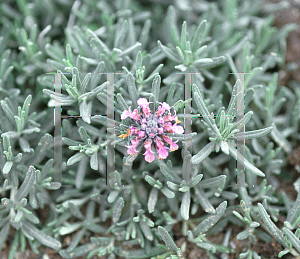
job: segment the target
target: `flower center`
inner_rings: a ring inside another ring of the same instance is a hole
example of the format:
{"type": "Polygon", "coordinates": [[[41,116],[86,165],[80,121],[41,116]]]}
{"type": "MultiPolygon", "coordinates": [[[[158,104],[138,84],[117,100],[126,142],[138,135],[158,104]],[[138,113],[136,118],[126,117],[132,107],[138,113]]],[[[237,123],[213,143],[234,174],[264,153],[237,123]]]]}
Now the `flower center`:
{"type": "Polygon", "coordinates": [[[147,123],[147,127],[152,128],[157,127],[158,121],[156,117],[155,119],[156,115],[155,117],[153,115],[152,118],[148,119],[147,123]]]}
{"type": "Polygon", "coordinates": [[[160,123],[158,123],[158,117],[156,115],[152,115],[147,118],[147,120],[146,124],[142,125],[142,129],[144,129],[146,134],[151,138],[157,137],[156,136],[158,132],[158,127],[160,127],[160,123]]]}

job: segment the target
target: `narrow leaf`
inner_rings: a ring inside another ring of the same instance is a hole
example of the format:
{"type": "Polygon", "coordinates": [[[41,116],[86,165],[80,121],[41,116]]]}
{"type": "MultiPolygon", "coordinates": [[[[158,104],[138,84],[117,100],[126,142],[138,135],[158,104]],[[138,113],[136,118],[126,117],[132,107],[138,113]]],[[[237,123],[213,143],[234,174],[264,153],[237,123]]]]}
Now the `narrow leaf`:
{"type": "Polygon", "coordinates": [[[202,188],[195,188],[196,198],[199,203],[206,213],[213,214],[216,212],[214,208],[210,202],[205,194],[205,193],[202,188]]]}
{"type": "Polygon", "coordinates": [[[273,235],[276,240],[283,246],[285,247],[287,246],[285,241],[283,233],[279,230],[277,226],[271,221],[270,217],[267,213],[265,209],[261,203],[258,203],[259,210],[258,210],[261,217],[264,222],[270,231],[273,235]]]}
{"type": "Polygon", "coordinates": [[[85,129],[82,125],[79,129],[79,132],[80,136],[85,143],[88,144],[88,141],[90,138],[85,129]]]}
{"type": "Polygon", "coordinates": [[[41,243],[46,246],[54,249],[57,250],[61,248],[61,243],[57,240],[45,234],[41,231],[36,228],[35,226],[28,222],[24,221],[22,221],[22,226],[21,228],[25,230],[27,232],[33,237],[41,243]]]}
{"type": "Polygon", "coordinates": [[[181,215],[184,220],[188,220],[189,219],[190,203],[191,202],[190,195],[190,191],[188,191],[183,194],[183,196],[181,206],[181,215]]]}
{"type": "Polygon", "coordinates": [[[142,45],[142,44],[138,42],[136,43],[130,47],[126,49],[123,51],[122,52],[122,53],[117,56],[122,57],[127,55],[134,50],[142,45]]]}
{"type": "Polygon", "coordinates": [[[153,241],[153,235],[150,228],[147,224],[147,223],[142,220],[141,221],[140,219],[139,224],[144,235],[148,240],[153,241]]]}
{"type": "Polygon", "coordinates": [[[130,73],[126,76],[126,80],[127,84],[130,97],[132,101],[132,106],[135,108],[137,108],[138,93],[137,90],[135,83],[134,77],[133,77],[132,73],[130,73]]]}
{"type": "Polygon", "coordinates": [[[112,219],[113,223],[116,223],[119,219],[121,215],[121,212],[123,208],[125,203],[124,202],[123,198],[121,197],[120,196],[114,205],[112,219]]]}
{"type": "Polygon", "coordinates": [[[154,95],[155,99],[155,101],[159,101],[160,86],[161,82],[161,78],[158,74],[154,79],[152,85],[152,89],[151,93],[154,95]]]}
{"type": "Polygon", "coordinates": [[[244,164],[247,169],[252,173],[259,176],[263,177],[266,175],[263,172],[253,165],[245,158],[243,157],[237,149],[230,144],[228,145],[230,154],[232,157],[237,159],[239,163],[240,163],[244,164]]]}
{"type": "Polygon", "coordinates": [[[299,253],[300,251],[300,242],[299,238],[297,238],[293,232],[287,228],[285,227],[283,227],[282,230],[287,237],[289,241],[290,240],[293,245],[298,251],[299,253]]]}
{"type": "Polygon", "coordinates": [[[81,88],[80,91],[81,95],[85,93],[87,85],[91,77],[91,73],[88,73],[84,78],[81,84],[81,88]]]}
{"type": "Polygon", "coordinates": [[[30,95],[28,95],[24,102],[22,109],[24,112],[25,110],[25,118],[27,118],[30,106],[31,100],[32,100],[32,96],[30,95]]]}
{"type": "Polygon", "coordinates": [[[234,139],[241,140],[245,139],[245,140],[257,138],[264,136],[268,134],[273,130],[273,126],[271,126],[269,127],[257,130],[245,132],[241,132],[236,134],[236,137],[228,138],[230,139],[234,139]]]}
{"type": "Polygon", "coordinates": [[[177,253],[179,249],[176,245],[175,243],[166,229],[161,226],[158,226],[158,232],[169,249],[173,252],[177,254],[177,253]]]}
{"type": "Polygon", "coordinates": [[[3,243],[4,243],[8,236],[10,228],[10,224],[5,224],[7,225],[4,225],[0,232],[0,250],[2,250],[3,243]]]}
{"type": "Polygon", "coordinates": [[[209,156],[214,149],[215,145],[215,142],[210,142],[195,155],[191,158],[191,163],[194,164],[198,164],[204,160],[205,158],[209,156]]]}
{"type": "Polygon", "coordinates": [[[208,217],[204,220],[192,231],[195,236],[205,233],[221,218],[225,211],[227,206],[227,201],[223,201],[218,207],[215,214],[208,217]]]}
{"type": "Polygon", "coordinates": [[[175,197],[175,195],[172,191],[165,187],[164,187],[160,189],[163,194],[168,198],[171,199],[175,197]]]}
{"type": "Polygon", "coordinates": [[[15,124],[14,117],[14,115],[12,111],[6,101],[2,100],[0,101],[1,107],[6,115],[8,119],[9,119],[12,124],[15,124]]]}
{"type": "Polygon", "coordinates": [[[21,137],[19,139],[19,143],[21,148],[23,152],[25,152],[29,153],[30,151],[30,146],[28,142],[25,138],[21,137]]]}
{"type": "Polygon", "coordinates": [[[35,170],[33,166],[30,166],[26,174],[25,178],[16,195],[15,198],[16,201],[20,201],[22,198],[26,197],[33,186],[33,185],[35,181],[35,170]]]}
{"type": "Polygon", "coordinates": [[[98,170],[98,157],[97,159],[98,154],[96,151],[95,154],[94,152],[90,158],[90,167],[94,170],[98,170]]]}
{"type": "MultiPolygon", "coordinates": [[[[86,173],[87,171],[88,159],[89,157],[85,155],[80,161],[78,165],[75,181],[75,185],[77,189],[80,189],[85,178],[86,173]]],[[[84,154],[82,153],[76,153],[79,154],[84,154]]],[[[69,163],[69,160],[68,161],[69,163]]]]}
{"type": "Polygon", "coordinates": [[[286,220],[294,227],[295,227],[294,225],[296,221],[300,214],[300,192],[298,192],[297,198],[295,202],[294,202],[292,207],[288,213],[286,220]]]}
{"type": "Polygon", "coordinates": [[[274,140],[279,146],[283,148],[286,153],[290,153],[292,150],[292,146],[291,144],[281,132],[277,129],[276,125],[273,125],[274,128],[272,132],[271,131],[271,135],[274,140]]]}
{"type": "Polygon", "coordinates": [[[155,212],[154,211],[154,209],[157,202],[158,196],[158,189],[156,188],[152,188],[149,195],[148,204],[148,209],[149,213],[155,212]]]}
{"type": "Polygon", "coordinates": [[[65,251],[70,252],[71,252],[76,248],[79,243],[83,238],[86,232],[86,230],[84,229],[82,229],[76,233],[72,238],[72,240],[70,244],[69,245],[68,249],[65,251]]]}
{"type": "Polygon", "coordinates": [[[4,175],[9,173],[13,165],[13,162],[11,161],[6,161],[6,162],[3,168],[3,173],[4,175]]]}
{"type": "Polygon", "coordinates": [[[207,25],[207,21],[205,20],[203,20],[198,26],[195,33],[193,38],[191,44],[192,51],[196,51],[196,50],[201,43],[202,37],[206,29],[207,25]]]}
{"type": "Polygon", "coordinates": [[[116,95],[117,99],[117,100],[121,107],[123,111],[125,110],[129,110],[127,109],[129,108],[127,104],[120,93],[119,93],[116,95]]]}
{"type": "Polygon", "coordinates": [[[161,44],[161,43],[158,39],[158,45],[161,51],[171,60],[177,63],[180,63],[181,62],[180,58],[178,58],[176,54],[169,48],[161,44]]]}
{"type": "Polygon", "coordinates": [[[86,154],[81,152],[76,153],[75,155],[68,159],[67,164],[69,166],[74,164],[81,160],[82,158],[86,156],[86,154]]]}

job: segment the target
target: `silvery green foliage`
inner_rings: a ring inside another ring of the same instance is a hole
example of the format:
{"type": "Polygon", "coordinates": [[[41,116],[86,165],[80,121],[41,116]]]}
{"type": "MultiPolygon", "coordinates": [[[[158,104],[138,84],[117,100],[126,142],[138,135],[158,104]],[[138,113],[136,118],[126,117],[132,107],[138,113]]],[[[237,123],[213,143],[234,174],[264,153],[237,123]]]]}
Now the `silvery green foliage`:
{"type": "MultiPolygon", "coordinates": [[[[221,115],[216,119],[213,118],[214,114],[212,113],[210,114],[204,102],[203,98],[199,89],[196,85],[193,85],[193,89],[194,99],[196,103],[198,110],[203,118],[202,122],[203,122],[208,130],[209,138],[210,142],[201,150],[197,154],[192,157],[191,161],[193,164],[197,164],[204,160],[208,156],[209,156],[214,149],[218,153],[221,147],[222,152],[233,157],[236,157],[236,153],[240,151],[236,151],[231,140],[251,139],[258,138],[267,134],[272,130],[272,126],[263,129],[252,131],[245,132],[241,134],[238,133],[241,128],[249,121],[253,112],[249,112],[239,121],[233,123],[234,118],[236,117],[236,113],[237,101],[239,98],[239,93],[237,93],[237,84],[241,85],[241,81],[238,80],[233,89],[230,102],[225,113],[223,106],[219,111],[221,111],[221,115]]],[[[261,176],[265,176],[264,173],[250,163],[245,158],[244,162],[246,168],[254,174],[261,176]]]]}
{"type": "Polygon", "coordinates": [[[245,258],[248,256],[252,256],[255,258],[261,258],[256,252],[251,250],[250,247],[252,243],[253,245],[256,241],[256,238],[254,234],[256,228],[260,226],[261,225],[257,222],[252,220],[250,213],[250,209],[242,199],[240,205],[240,206],[243,216],[239,213],[233,210],[233,214],[243,222],[247,225],[247,228],[238,234],[237,237],[238,240],[243,240],[247,238],[249,239],[249,247],[247,251],[239,255],[240,258],[245,258]]]}
{"type": "Polygon", "coordinates": [[[231,246],[233,225],[244,228],[236,237],[249,243],[239,258],[261,258],[252,245],[259,239],[269,243],[273,236],[282,247],[279,257],[290,252],[294,257],[300,256],[300,212],[299,179],[293,184],[299,195],[294,202],[285,192],[277,193],[279,182],[275,175],[289,174],[285,159],[299,139],[300,109],[299,83],[293,82],[288,86],[280,86],[278,74],[269,71],[284,62],[287,34],[297,27],[292,23],[277,29],[273,26],[274,14],[282,8],[287,8],[289,4],[285,1],[275,4],[264,4],[263,0],[240,1],[228,0],[211,2],[194,0],[176,1],[170,6],[167,1],[138,1],[132,0],[102,1],[76,1],[68,3],[62,0],[28,1],[16,1],[16,9],[10,0],[4,0],[0,7],[0,136],[0,249],[8,239],[11,229],[16,229],[8,256],[13,259],[17,251],[24,252],[28,242],[34,253],[38,254],[41,245],[55,249],[64,258],[88,257],[106,255],[110,258],[183,258],[187,245],[192,242],[213,258],[221,254],[224,259],[237,252],[231,246]],[[125,151],[130,139],[118,137],[126,134],[132,122],[128,119],[121,122],[120,116],[124,110],[138,108],[138,98],[148,98],[152,112],[163,102],[167,103],[182,122],[188,117],[185,113],[184,84],[184,72],[193,72],[192,97],[192,134],[167,134],[174,140],[178,140],[179,149],[164,159],[146,163],[141,154],[131,156],[125,151]],[[58,101],[62,107],[62,114],[71,116],[62,120],[63,160],[62,185],[71,185],[68,189],[61,188],[61,183],[53,181],[53,108],[58,101]],[[235,143],[237,139],[245,139],[245,187],[236,187],[236,154],[235,143]],[[235,72],[249,72],[245,77],[245,115],[240,121],[236,121],[237,87],[242,84],[235,72]],[[115,133],[115,171],[109,173],[106,185],[106,161],[107,131],[115,133]],[[107,77],[103,73],[116,72],[114,86],[114,99],[108,98],[107,77]],[[62,95],[57,95],[53,90],[53,71],[62,77],[62,95]],[[228,225],[223,241],[219,243],[210,241],[210,235],[222,233],[228,225]],[[43,224],[39,218],[38,209],[50,208],[49,216],[43,224]],[[115,115],[113,122],[105,117],[107,105],[114,105],[115,115]],[[73,235],[67,248],[61,249],[65,235],[73,235]],[[281,229],[276,225],[280,216],[286,218],[281,229]],[[178,234],[185,238],[182,245],[178,247],[178,234]],[[185,146],[191,139],[193,144],[191,152],[185,146]],[[83,245],[80,241],[87,238],[89,242],[83,245]],[[182,227],[177,234],[174,225],[182,227]],[[113,123],[115,128],[107,128],[108,123],[113,123]],[[245,136],[240,130],[246,126],[245,136]]]}

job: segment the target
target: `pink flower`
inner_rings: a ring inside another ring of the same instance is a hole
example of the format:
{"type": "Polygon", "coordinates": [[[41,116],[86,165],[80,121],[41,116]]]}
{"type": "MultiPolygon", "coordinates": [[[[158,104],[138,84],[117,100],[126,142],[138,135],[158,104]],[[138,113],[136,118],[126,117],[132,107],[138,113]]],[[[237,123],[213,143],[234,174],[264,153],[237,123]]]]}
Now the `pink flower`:
{"type": "Polygon", "coordinates": [[[161,116],[166,110],[170,110],[170,107],[167,103],[163,102],[164,103],[160,103],[163,105],[159,107],[156,113],[157,116],[161,116]]]}
{"type": "Polygon", "coordinates": [[[144,143],[144,147],[148,150],[149,149],[151,149],[151,144],[152,144],[151,140],[147,139],[144,143]]]}
{"type": "Polygon", "coordinates": [[[130,149],[127,150],[127,154],[131,155],[135,155],[138,151],[137,152],[136,148],[139,143],[140,139],[141,138],[137,137],[135,139],[131,141],[132,143],[132,145],[130,146],[125,146],[130,149]]]}
{"type": "Polygon", "coordinates": [[[162,108],[165,110],[171,111],[170,110],[171,108],[167,103],[163,102],[164,103],[160,103],[162,104],[162,108]]]}
{"type": "Polygon", "coordinates": [[[139,98],[137,101],[138,105],[144,108],[144,107],[148,107],[149,103],[147,99],[145,98],[139,98]]]}
{"type": "Polygon", "coordinates": [[[164,121],[171,121],[172,119],[172,117],[170,113],[167,114],[167,115],[163,117],[164,121]]]}
{"type": "Polygon", "coordinates": [[[180,140],[178,140],[175,142],[173,142],[171,138],[167,136],[163,136],[163,138],[165,141],[166,142],[170,145],[170,151],[174,151],[178,149],[178,145],[176,143],[180,140]]]}
{"type": "Polygon", "coordinates": [[[170,122],[166,122],[168,123],[165,123],[163,127],[165,131],[172,131],[173,129],[172,123],[170,122]]]}
{"type": "Polygon", "coordinates": [[[166,159],[167,158],[169,153],[168,152],[166,147],[164,146],[158,149],[159,160],[160,159],[166,159]]]}
{"type": "Polygon", "coordinates": [[[135,108],[132,114],[131,113],[131,118],[135,120],[139,120],[140,118],[139,113],[138,115],[138,110],[136,109],[135,108]]]}
{"type": "Polygon", "coordinates": [[[148,107],[143,107],[143,112],[146,117],[148,117],[151,113],[151,109],[148,107]]]}
{"type": "Polygon", "coordinates": [[[178,149],[177,141],[173,142],[171,138],[166,135],[171,132],[171,133],[182,134],[184,131],[183,127],[176,124],[181,122],[177,119],[176,114],[172,115],[170,111],[170,106],[163,101],[153,115],[149,107],[150,102],[145,98],[139,98],[137,102],[143,111],[140,115],[137,108],[132,113],[130,108],[122,113],[121,119],[125,119],[129,116],[133,120],[133,124],[127,129],[127,134],[123,134],[118,137],[124,138],[130,135],[134,137],[131,141],[131,145],[125,147],[129,148],[126,152],[130,155],[134,155],[139,151],[135,148],[142,142],[146,150],[143,154],[146,162],[152,163],[155,159],[155,154],[152,150],[153,146],[158,154],[158,159],[166,159],[169,154],[169,150],[171,152],[178,149]],[[162,117],[162,115],[167,111],[168,111],[166,115],[162,117]],[[173,126],[172,121],[176,121],[173,126]],[[166,147],[168,143],[169,147],[166,147]]]}
{"type": "Polygon", "coordinates": [[[159,159],[163,159],[167,158],[168,154],[167,148],[164,145],[163,141],[157,138],[156,139],[156,145],[158,149],[157,150],[159,158],[159,159]]]}
{"type": "MultiPolygon", "coordinates": [[[[180,147],[174,142],[173,141],[170,145],[170,150],[171,152],[176,150],[180,147]]],[[[179,141],[178,139],[177,142],[179,141]]]]}
{"type": "Polygon", "coordinates": [[[131,134],[134,134],[138,132],[139,130],[140,129],[133,127],[135,126],[131,126],[130,129],[131,134]]]}
{"type": "Polygon", "coordinates": [[[175,123],[175,126],[174,124],[172,128],[174,133],[178,134],[182,134],[184,131],[183,127],[181,126],[177,126],[177,123],[175,123]]]}
{"type": "Polygon", "coordinates": [[[160,148],[164,146],[164,143],[162,142],[163,141],[158,138],[156,138],[156,145],[159,149],[160,148]]]}
{"type": "Polygon", "coordinates": [[[130,146],[125,146],[128,148],[127,153],[127,154],[131,155],[135,155],[138,151],[136,150],[136,146],[132,146],[134,145],[130,146]]]}
{"type": "Polygon", "coordinates": [[[146,140],[144,143],[144,148],[145,146],[146,152],[144,153],[145,157],[145,160],[150,163],[154,161],[155,157],[155,156],[151,149],[151,142],[150,140],[146,140]]]}
{"type": "Polygon", "coordinates": [[[143,113],[147,116],[149,116],[151,112],[150,108],[149,107],[149,103],[153,103],[151,102],[147,102],[149,101],[145,98],[139,98],[137,101],[138,105],[142,107],[143,111],[143,113]]]}
{"type": "Polygon", "coordinates": [[[121,118],[122,120],[126,119],[126,118],[131,116],[131,105],[129,108],[129,112],[128,110],[124,110],[122,114],[121,113],[121,118]]]}
{"type": "Polygon", "coordinates": [[[132,143],[135,145],[139,145],[138,144],[140,140],[140,139],[141,138],[137,137],[133,140],[132,139],[132,143]]]}
{"type": "Polygon", "coordinates": [[[138,133],[139,137],[143,138],[145,136],[145,132],[143,131],[139,131],[138,133]]]}
{"type": "Polygon", "coordinates": [[[164,118],[160,117],[159,116],[158,122],[162,124],[165,122],[164,118]]]}
{"type": "Polygon", "coordinates": [[[138,110],[136,109],[135,108],[133,112],[131,112],[131,107],[129,107],[129,110],[122,111],[124,112],[121,114],[121,118],[122,120],[127,118],[128,117],[133,118],[131,119],[139,120],[140,118],[139,113],[138,115],[138,110]]]}
{"type": "Polygon", "coordinates": [[[154,161],[155,157],[154,153],[149,149],[150,150],[146,150],[146,152],[142,155],[145,155],[145,161],[149,162],[150,163],[154,161]]]}

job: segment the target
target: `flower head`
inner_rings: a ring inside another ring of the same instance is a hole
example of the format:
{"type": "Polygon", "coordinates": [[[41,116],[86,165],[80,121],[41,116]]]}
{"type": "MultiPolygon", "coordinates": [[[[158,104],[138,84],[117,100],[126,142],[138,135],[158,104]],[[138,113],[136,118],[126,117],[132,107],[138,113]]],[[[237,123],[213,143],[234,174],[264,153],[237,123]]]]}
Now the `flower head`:
{"type": "Polygon", "coordinates": [[[143,155],[145,156],[145,160],[150,163],[155,160],[155,156],[152,147],[157,151],[158,157],[160,159],[166,159],[169,153],[168,150],[173,151],[178,149],[177,141],[173,142],[171,138],[166,135],[168,133],[172,133],[183,134],[184,130],[182,126],[178,126],[177,123],[180,123],[175,113],[172,117],[170,110],[172,108],[165,102],[161,103],[156,112],[153,115],[149,106],[150,102],[145,98],[140,98],[136,101],[141,108],[143,113],[139,114],[136,108],[132,113],[130,107],[121,114],[121,119],[131,118],[133,123],[127,131],[127,134],[120,135],[119,137],[124,138],[128,136],[132,136],[134,137],[131,141],[131,145],[125,147],[129,148],[126,152],[130,155],[134,155],[139,151],[135,149],[141,142],[146,150],[143,155]],[[175,121],[174,125],[171,121],[175,121]],[[166,146],[167,143],[169,147],[166,146]]]}

